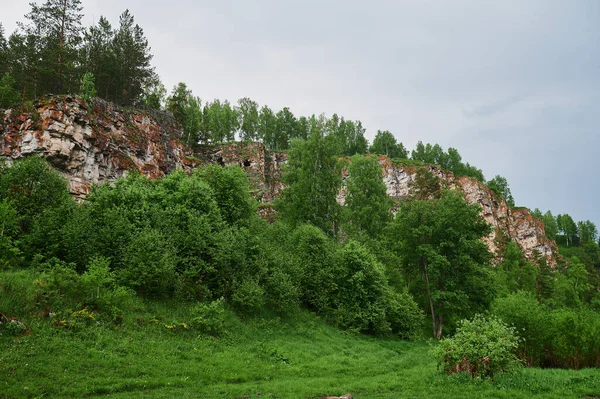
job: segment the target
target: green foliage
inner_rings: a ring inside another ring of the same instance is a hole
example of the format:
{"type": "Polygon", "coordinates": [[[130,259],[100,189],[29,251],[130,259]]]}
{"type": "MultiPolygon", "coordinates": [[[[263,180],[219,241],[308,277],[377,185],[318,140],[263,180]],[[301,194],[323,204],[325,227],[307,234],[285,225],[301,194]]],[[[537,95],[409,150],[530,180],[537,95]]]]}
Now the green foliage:
{"type": "Polygon", "coordinates": [[[551,211],[547,211],[542,217],[542,219],[544,223],[545,233],[548,238],[552,240],[555,240],[558,232],[558,225],[556,219],[552,214],[551,211]]]}
{"type": "Polygon", "coordinates": [[[309,225],[299,226],[293,233],[290,240],[294,244],[289,246],[298,254],[303,254],[298,260],[299,264],[298,268],[300,272],[303,302],[313,307],[319,311],[326,310],[328,307],[330,291],[334,288],[331,284],[335,278],[334,263],[334,254],[335,248],[324,232],[313,226],[309,225]]]}
{"type": "Polygon", "coordinates": [[[157,110],[162,110],[165,104],[167,91],[162,83],[158,78],[146,84],[144,88],[144,94],[141,101],[143,105],[152,109],[157,110]]]}
{"type": "Polygon", "coordinates": [[[213,192],[214,197],[217,203],[223,219],[230,225],[246,225],[255,216],[256,208],[256,201],[251,197],[248,178],[242,169],[238,166],[232,166],[224,168],[218,165],[211,165],[200,169],[196,169],[196,172],[201,179],[207,182],[213,192]]]}
{"type": "Polygon", "coordinates": [[[521,290],[533,293],[537,292],[537,282],[539,278],[540,271],[538,265],[526,260],[520,247],[514,242],[510,241],[504,249],[502,256],[502,261],[495,269],[498,286],[498,291],[505,289],[507,294],[516,292],[521,290]]]}
{"type": "Polygon", "coordinates": [[[44,213],[61,207],[66,203],[72,203],[67,188],[67,181],[56,172],[50,168],[46,161],[38,157],[29,157],[15,162],[12,167],[6,169],[0,176],[0,199],[10,201],[18,212],[22,232],[30,232],[34,225],[36,218],[44,213]]]}
{"type": "Polygon", "coordinates": [[[554,309],[540,304],[532,294],[519,292],[506,297],[498,299],[494,302],[493,312],[505,321],[516,328],[519,333],[524,339],[519,346],[518,356],[528,364],[549,367],[565,367],[578,369],[584,367],[598,367],[600,363],[600,345],[597,338],[600,333],[600,313],[584,307],[574,309],[562,308],[554,309]]]}
{"type": "Polygon", "coordinates": [[[584,304],[586,299],[595,288],[589,282],[589,274],[585,266],[576,255],[569,259],[567,266],[560,273],[556,273],[555,279],[553,283],[553,288],[552,297],[548,302],[552,304],[556,307],[565,306],[575,308],[579,307],[584,304]]]}
{"type": "Polygon", "coordinates": [[[342,250],[339,256],[335,280],[331,282],[333,289],[328,298],[330,302],[327,316],[332,318],[336,324],[346,329],[353,329],[358,331],[382,334],[389,332],[390,328],[386,320],[386,283],[383,268],[367,250],[356,242],[350,241],[342,250]]]}
{"type": "Polygon", "coordinates": [[[509,207],[514,207],[515,205],[514,200],[509,187],[507,180],[502,176],[496,175],[493,179],[489,180],[486,184],[488,188],[501,198],[504,199],[509,207]]]}
{"type": "Polygon", "coordinates": [[[266,299],[266,305],[279,314],[293,314],[298,310],[300,302],[300,289],[297,279],[295,282],[291,275],[282,270],[274,269],[270,275],[266,277],[264,283],[266,299]]]}
{"type": "Polygon", "coordinates": [[[584,367],[600,367],[600,342],[597,340],[600,335],[600,314],[590,309],[582,308],[577,310],[567,309],[558,309],[550,311],[547,315],[550,326],[548,347],[550,348],[549,355],[545,361],[548,366],[555,367],[565,367],[577,369],[584,367]]]}
{"type": "Polygon", "coordinates": [[[265,303],[265,292],[261,285],[253,279],[247,279],[235,287],[232,297],[232,306],[243,314],[252,314],[257,312],[262,308],[265,303]]]}
{"type": "Polygon", "coordinates": [[[588,220],[584,221],[577,222],[577,228],[579,235],[579,240],[581,244],[595,243],[598,237],[598,232],[597,228],[593,222],[588,220]]]}
{"type": "Polygon", "coordinates": [[[117,271],[118,279],[120,283],[133,289],[141,295],[157,297],[168,297],[173,295],[175,281],[176,259],[175,249],[170,246],[167,239],[158,231],[154,229],[144,229],[133,236],[128,244],[124,248],[120,267],[117,271]]]}
{"type": "Polygon", "coordinates": [[[0,203],[0,269],[8,267],[17,263],[20,253],[15,241],[19,231],[19,223],[20,219],[16,208],[8,198],[4,198],[0,203]]]}
{"type": "Polygon", "coordinates": [[[390,290],[387,294],[385,301],[386,309],[386,317],[393,334],[405,340],[416,340],[422,337],[423,326],[425,320],[423,311],[419,307],[418,303],[414,299],[408,292],[398,292],[390,290]]]}
{"type": "Polygon", "coordinates": [[[341,208],[335,199],[341,185],[341,168],[329,137],[324,137],[318,132],[314,132],[308,140],[294,140],[288,155],[288,163],[282,180],[289,186],[282,192],[281,199],[276,202],[276,206],[281,215],[282,219],[288,221],[293,227],[307,222],[314,225],[331,235],[337,235],[340,222],[341,208]]]}
{"type": "Polygon", "coordinates": [[[490,254],[487,247],[480,239],[490,233],[490,227],[479,215],[479,207],[475,205],[467,205],[460,192],[446,191],[438,200],[412,200],[403,204],[388,232],[391,242],[401,260],[401,266],[409,282],[409,287],[416,298],[420,298],[421,305],[431,314],[434,336],[439,339],[445,327],[451,327],[457,320],[485,310],[493,297],[492,277],[489,267],[490,254]]]}
{"type": "Polygon", "coordinates": [[[578,232],[577,225],[569,214],[559,214],[556,216],[556,220],[558,227],[558,233],[561,235],[556,237],[559,243],[566,243],[567,246],[572,245],[577,238],[578,232]]]}
{"type": "Polygon", "coordinates": [[[193,96],[185,83],[181,82],[174,87],[171,95],[167,99],[167,110],[172,113],[176,121],[178,121],[183,130],[183,140],[185,144],[192,147],[197,145],[201,139],[205,139],[201,133],[203,127],[201,101],[199,98],[193,96]]]}
{"type": "Polygon", "coordinates": [[[40,264],[41,276],[35,281],[36,287],[36,304],[45,313],[53,313],[58,321],[63,320],[60,324],[68,327],[81,326],[81,322],[104,321],[118,324],[123,320],[125,309],[130,309],[132,300],[135,294],[130,290],[121,286],[117,285],[114,274],[109,270],[109,263],[107,259],[101,258],[96,258],[90,263],[86,272],[79,276],[75,269],[75,265],[66,263],[55,258],[53,258],[40,264]],[[99,319],[92,314],[99,311],[99,319]]]}
{"type": "Polygon", "coordinates": [[[391,219],[391,213],[392,201],[387,194],[386,187],[382,179],[382,172],[378,162],[374,157],[367,157],[355,154],[348,167],[349,176],[346,182],[347,188],[345,215],[346,229],[349,233],[358,234],[362,233],[370,237],[376,237],[391,219]]]}
{"type": "Polygon", "coordinates": [[[448,374],[465,372],[473,378],[477,377],[483,379],[489,378],[493,379],[497,373],[513,371],[521,366],[515,353],[520,341],[515,329],[506,325],[500,320],[494,317],[486,318],[477,314],[472,320],[462,320],[459,324],[455,335],[450,338],[443,339],[434,350],[434,355],[437,359],[439,368],[448,374]]]}
{"type": "Polygon", "coordinates": [[[9,107],[16,104],[19,100],[19,96],[18,92],[14,89],[16,82],[14,78],[8,73],[5,73],[0,80],[0,107],[9,107]]]}
{"type": "Polygon", "coordinates": [[[225,331],[225,301],[222,297],[218,299],[207,303],[197,303],[191,310],[192,319],[191,323],[192,327],[208,334],[216,336],[222,335],[225,331]]]}
{"type": "Polygon", "coordinates": [[[35,38],[36,44],[29,50],[34,50],[34,54],[29,55],[31,63],[26,64],[27,72],[32,75],[35,81],[34,87],[38,86],[38,77],[40,86],[47,92],[49,91],[61,95],[67,90],[66,84],[71,80],[78,82],[78,78],[72,79],[77,74],[78,52],[78,46],[80,42],[82,29],[81,20],[83,16],[82,11],[81,0],[47,0],[41,5],[30,3],[31,11],[24,17],[30,21],[27,25],[20,24],[21,28],[28,37],[35,38]]]}
{"type": "Polygon", "coordinates": [[[256,140],[258,135],[259,118],[258,103],[246,97],[238,100],[237,112],[240,119],[240,139],[245,141],[248,140],[256,140]]]}
{"type": "Polygon", "coordinates": [[[395,137],[388,130],[384,131],[378,130],[372,145],[368,151],[373,154],[378,154],[385,155],[392,159],[404,159],[408,158],[408,152],[405,148],[402,143],[397,143],[395,137]]]}
{"type": "Polygon", "coordinates": [[[519,344],[518,351],[519,358],[525,362],[528,366],[539,366],[544,357],[547,338],[549,333],[547,315],[539,303],[534,293],[528,292],[520,291],[501,298],[496,299],[492,306],[492,313],[498,316],[505,322],[514,327],[519,335],[522,339],[519,344]]]}
{"type": "Polygon", "coordinates": [[[446,153],[442,147],[437,144],[433,145],[429,144],[425,145],[419,140],[415,149],[411,152],[411,157],[413,160],[422,162],[426,164],[434,164],[438,165],[445,170],[453,173],[457,176],[466,176],[474,178],[483,183],[485,180],[482,171],[473,166],[468,163],[463,163],[462,158],[456,149],[450,147],[446,153]]]}
{"type": "Polygon", "coordinates": [[[440,199],[442,192],[442,183],[439,177],[435,175],[432,171],[427,169],[424,167],[418,167],[414,180],[410,183],[416,199],[422,200],[435,199],[440,199]]]}
{"type": "Polygon", "coordinates": [[[81,80],[80,90],[80,94],[87,104],[92,105],[94,97],[97,95],[95,84],[95,79],[94,74],[90,72],[86,72],[83,76],[81,80]]]}

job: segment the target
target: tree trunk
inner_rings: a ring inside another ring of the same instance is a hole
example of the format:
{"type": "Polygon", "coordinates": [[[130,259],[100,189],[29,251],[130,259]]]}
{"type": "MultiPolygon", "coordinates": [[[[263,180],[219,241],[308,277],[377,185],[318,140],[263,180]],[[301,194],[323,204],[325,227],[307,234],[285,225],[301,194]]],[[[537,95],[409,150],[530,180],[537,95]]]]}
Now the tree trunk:
{"type": "Polygon", "coordinates": [[[64,42],[65,23],[67,8],[67,0],[63,0],[63,10],[61,22],[61,28],[59,32],[59,43],[58,66],[58,71],[57,90],[57,94],[60,95],[62,90],[62,54],[64,42]]]}
{"type": "Polygon", "coordinates": [[[436,338],[439,339],[437,335],[437,329],[438,331],[436,320],[435,311],[432,298],[431,295],[430,288],[430,284],[428,270],[428,263],[425,259],[423,262],[424,270],[424,274],[426,282],[426,289],[431,311],[432,321],[433,333],[436,338]]]}
{"type": "Polygon", "coordinates": [[[439,314],[438,319],[437,329],[435,332],[435,338],[439,340],[440,340],[442,336],[443,322],[443,316],[439,314]]]}

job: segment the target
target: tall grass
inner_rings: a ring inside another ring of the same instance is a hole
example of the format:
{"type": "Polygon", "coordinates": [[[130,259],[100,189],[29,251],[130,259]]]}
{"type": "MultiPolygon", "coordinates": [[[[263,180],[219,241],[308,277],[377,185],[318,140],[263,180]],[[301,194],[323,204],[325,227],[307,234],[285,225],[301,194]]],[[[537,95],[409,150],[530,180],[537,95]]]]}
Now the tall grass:
{"type": "Polygon", "coordinates": [[[224,332],[217,338],[184,327],[192,316],[190,303],[136,300],[127,308],[121,324],[91,324],[76,330],[56,326],[51,317],[41,318],[35,311],[35,294],[27,288],[35,276],[26,272],[0,272],[2,291],[0,310],[31,325],[32,333],[21,337],[0,336],[0,398],[69,397],[73,398],[103,396],[114,398],[148,397],[153,398],[316,398],[320,396],[350,393],[356,398],[580,398],[586,395],[600,396],[600,371],[592,368],[578,371],[526,369],[519,374],[498,375],[493,384],[460,376],[448,376],[438,373],[428,343],[376,338],[346,333],[327,325],[310,313],[300,311],[290,320],[267,314],[242,320],[231,311],[226,312],[224,332]]]}

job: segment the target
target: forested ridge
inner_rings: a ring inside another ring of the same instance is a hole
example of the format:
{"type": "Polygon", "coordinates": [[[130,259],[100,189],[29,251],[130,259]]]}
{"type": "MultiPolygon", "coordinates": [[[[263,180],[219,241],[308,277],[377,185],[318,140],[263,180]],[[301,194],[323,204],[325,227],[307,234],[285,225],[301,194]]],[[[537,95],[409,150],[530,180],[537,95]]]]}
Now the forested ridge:
{"type": "MultiPolygon", "coordinates": [[[[500,236],[497,262],[483,240],[493,228],[482,219],[480,206],[467,203],[461,190],[453,190],[428,166],[433,165],[456,176],[466,176],[486,185],[509,209],[517,209],[507,180],[499,175],[487,181],[480,169],[463,161],[457,149],[419,142],[411,152],[387,130],[379,130],[370,144],[363,123],[335,115],[295,116],[288,107],[276,112],[245,97],[234,104],[216,99],[205,103],[181,82],[168,94],[154,70],[149,42],[129,11],[123,12],[116,27],[102,16],[95,26],[83,27],[81,0],[48,0],[39,6],[35,2],[18,29],[7,37],[0,24],[0,107],[25,110],[49,95],[77,95],[89,106],[100,99],[128,107],[170,113],[181,130],[181,140],[188,150],[234,141],[260,141],[268,150],[288,152],[283,172],[284,190],[274,203],[276,218],[269,222],[260,218],[247,174],[238,166],[203,165],[152,179],[134,171],[113,183],[93,187],[85,201],[76,202],[69,193],[67,182],[42,158],[34,155],[0,164],[0,345],[10,348],[8,358],[17,369],[20,341],[54,333],[85,337],[101,331],[162,331],[233,344],[236,330],[260,320],[284,321],[312,317],[338,330],[385,340],[440,340],[433,351],[439,369],[449,374],[463,373],[483,381],[501,372],[517,372],[522,366],[579,369],[600,367],[600,247],[597,227],[590,220],[575,222],[570,215],[533,210],[531,214],[543,222],[547,237],[556,241],[559,249],[556,266],[540,255],[527,259],[518,244],[500,236]],[[377,155],[382,155],[416,170],[409,197],[395,202],[388,195],[377,155]],[[177,309],[171,317],[166,309],[160,317],[150,313],[161,307],[177,309]],[[343,186],[346,194],[342,205],[337,197],[343,186]]],[[[281,366],[292,362],[277,350],[260,347],[256,352],[281,366]]],[[[0,360],[0,372],[14,375],[0,360]]],[[[203,351],[211,345],[199,340],[203,351]]]]}

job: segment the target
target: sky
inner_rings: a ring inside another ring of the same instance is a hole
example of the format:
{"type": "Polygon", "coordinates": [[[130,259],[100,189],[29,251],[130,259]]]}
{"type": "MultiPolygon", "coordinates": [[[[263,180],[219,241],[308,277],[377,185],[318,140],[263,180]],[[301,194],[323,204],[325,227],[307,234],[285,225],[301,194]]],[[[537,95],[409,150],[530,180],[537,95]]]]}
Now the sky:
{"type": "MultiPolygon", "coordinates": [[[[488,180],[499,174],[508,180],[517,205],[571,215],[576,220],[590,220],[600,226],[600,209],[596,203],[600,190],[596,172],[600,169],[600,0],[396,0],[392,1],[318,0],[235,0],[202,1],[196,0],[83,0],[86,25],[94,23],[104,14],[115,27],[122,12],[128,8],[149,39],[156,71],[169,91],[181,80],[206,102],[218,98],[232,102],[246,96],[275,110],[288,106],[297,117],[323,113],[362,121],[371,142],[378,129],[390,131],[410,150],[419,140],[457,148],[465,161],[482,169],[488,180]]],[[[0,20],[9,34],[29,10],[29,0],[0,0],[0,20]]]]}

